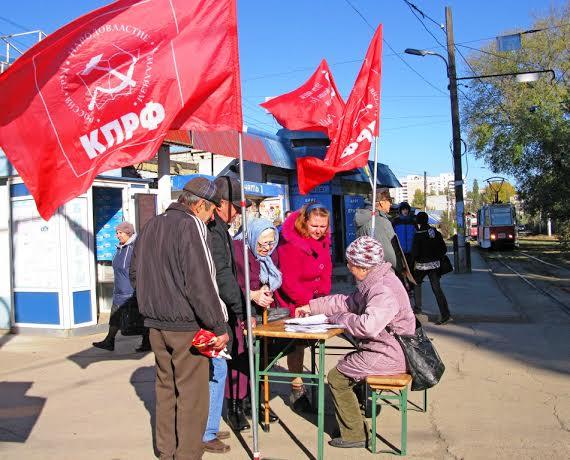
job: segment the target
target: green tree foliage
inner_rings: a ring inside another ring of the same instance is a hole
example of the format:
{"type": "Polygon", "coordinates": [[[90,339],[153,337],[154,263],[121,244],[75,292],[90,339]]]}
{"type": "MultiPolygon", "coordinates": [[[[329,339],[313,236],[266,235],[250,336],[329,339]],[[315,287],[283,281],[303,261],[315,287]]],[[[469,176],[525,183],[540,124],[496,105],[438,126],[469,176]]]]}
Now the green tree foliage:
{"type": "Polygon", "coordinates": [[[452,217],[455,214],[451,214],[446,211],[444,211],[441,216],[441,220],[440,222],[439,229],[445,239],[450,238],[454,232],[455,226],[452,217]]]}
{"type": "Polygon", "coordinates": [[[522,47],[519,51],[498,52],[493,43],[482,49],[483,53],[474,53],[469,59],[474,75],[482,75],[530,71],[540,69],[553,69],[556,77],[552,82],[549,73],[542,74],[538,81],[530,83],[518,83],[514,77],[504,77],[470,80],[467,97],[461,101],[463,127],[467,131],[469,146],[478,158],[482,158],[494,172],[508,174],[516,178],[518,190],[526,211],[532,214],[541,212],[543,216],[551,216],[570,225],[570,137],[570,98],[569,94],[570,52],[570,1],[559,10],[553,8],[543,17],[537,19],[531,28],[545,30],[522,35],[522,47]]]}
{"type": "Polygon", "coordinates": [[[416,189],[414,195],[412,203],[412,207],[417,208],[423,210],[424,208],[424,202],[425,202],[423,193],[420,189],[416,189]]]}
{"type": "Polygon", "coordinates": [[[499,188],[499,184],[491,185],[485,187],[480,194],[480,203],[493,203],[495,199],[497,190],[499,193],[499,202],[505,203],[509,203],[512,197],[516,196],[516,191],[515,187],[508,182],[505,181],[499,188]]]}

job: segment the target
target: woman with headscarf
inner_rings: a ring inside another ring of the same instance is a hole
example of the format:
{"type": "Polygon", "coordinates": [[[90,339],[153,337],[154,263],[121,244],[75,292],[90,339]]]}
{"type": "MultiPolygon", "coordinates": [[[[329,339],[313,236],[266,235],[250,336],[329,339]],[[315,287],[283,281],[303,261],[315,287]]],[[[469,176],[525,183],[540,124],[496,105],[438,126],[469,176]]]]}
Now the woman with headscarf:
{"type": "Polygon", "coordinates": [[[328,374],[328,381],[334,402],[336,418],[340,429],[340,437],[333,438],[329,443],[332,447],[365,447],[368,439],[368,429],[353,388],[360,381],[371,375],[392,375],[406,372],[406,362],[402,348],[393,335],[386,330],[387,325],[395,334],[413,334],[415,330],[415,319],[406,290],[395,274],[390,264],[384,261],[384,252],[381,243],[371,237],[363,236],[352,242],[346,250],[347,265],[357,282],[356,292],[349,296],[340,294],[312,299],[308,305],[297,308],[296,316],[325,314],[330,323],[338,324],[359,341],[358,349],[344,356],[328,374]]]}
{"type": "MultiPolygon", "coordinates": [[[[108,333],[104,340],[99,342],[94,342],[92,346],[110,351],[114,351],[115,337],[120,329],[121,321],[121,308],[126,306],[131,302],[136,302],[136,298],[129,277],[129,270],[135,242],[137,236],[133,225],[129,222],[124,221],[116,226],[116,236],[119,242],[116,253],[113,259],[112,264],[114,275],[114,283],[112,307],[109,322],[109,328],[108,333]]],[[[141,346],[135,350],[141,352],[150,351],[151,349],[149,340],[148,329],[145,330],[141,346]]]]}
{"type": "MultiPolygon", "coordinates": [[[[282,274],[278,267],[276,248],[279,240],[279,233],[273,224],[267,219],[255,218],[248,220],[247,231],[247,240],[249,255],[250,295],[253,307],[259,310],[267,309],[274,304],[274,292],[282,286],[282,274]]],[[[232,356],[232,360],[227,363],[230,369],[226,383],[226,398],[228,398],[228,422],[234,430],[240,431],[251,428],[245,416],[243,405],[244,400],[247,396],[249,387],[249,373],[247,349],[243,332],[246,326],[243,321],[238,321],[235,332],[235,339],[232,356]]],[[[242,235],[240,233],[234,241],[234,253],[238,282],[242,291],[245,292],[245,270],[242,235]]],[[[271,412],[269,420],[273,422],[278,420],[277,416],[271,412]]]]}
{"type": "MultiPolygon", "coordinates": [[[[331,243],[330,230],[330,212],[323,204],[316,202],[304,206],[299,210],[292,213],[284,222],[281,232],[281,240],[278,250],[280,265],[283,275],[283,284],[277,294],[278,301],[282,307],[289,307],[290,315],[294,316],[295,308],[306,304],[312,299],[330,294],[332,277],[332,262],[330,250],[331,243]]],[[[306,393],[302,378],[296,377],[291,381],[291,393],[289,399],[292,409],[298,412],[310,412],[312,408],[306,393]]],[[[303,372],[303,366],[305,346],[298,344],[287,357],[288,372],[299,374],[303,372]]]]}

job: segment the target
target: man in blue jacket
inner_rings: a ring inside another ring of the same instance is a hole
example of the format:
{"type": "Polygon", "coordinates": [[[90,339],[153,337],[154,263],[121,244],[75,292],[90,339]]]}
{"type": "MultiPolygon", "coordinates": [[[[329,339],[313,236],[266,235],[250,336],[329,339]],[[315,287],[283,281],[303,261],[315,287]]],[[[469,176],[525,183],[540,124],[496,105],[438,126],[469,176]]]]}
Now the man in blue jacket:
{"type": "Polygon", "coordinates": [[[393,220],[392,224],[397,235],[409,266],[409,267],[414,267],[411,259],[412,255],[413,243],[414,236],[416,232],[415,216],[411,214],[411,206],[405,201],[399,205],[399,215],[393,220]]]}

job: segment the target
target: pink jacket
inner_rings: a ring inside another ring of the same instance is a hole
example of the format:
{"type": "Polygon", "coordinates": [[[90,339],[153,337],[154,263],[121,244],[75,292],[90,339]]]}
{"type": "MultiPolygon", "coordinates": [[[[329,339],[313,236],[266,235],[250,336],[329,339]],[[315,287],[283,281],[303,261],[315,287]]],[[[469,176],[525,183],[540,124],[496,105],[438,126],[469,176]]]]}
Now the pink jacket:
{"type": "Polygon", "coordinates": [[[311,314],[325,314],[331,323],[343,325],[348,333],[352,334],[360,342],[357,351],[348,354],[337,364],[337,369],[347,376],[360,381],[368,375],[387,375],[407,372],[404,354],[397,340],[385,330],[387,324],[397,334],[413,334],[415,330],[415,318],[410,305],[408,294],[389,264],[385,263],[372,270],[364,280],[357,285],[357,290],[350,296],[339,294],[315,299],[310,301],[311,314]]]}
{"type": "Polygon", "coordinates": [[[280,267],[283,278],[283,284],[276,294],[277,301],[281,307],[289,308],[292,317],[296,307],[308,304],[311,299],[329,294],[331,289],[332,263],[330,252],[330,235],[328,234],[320,240],[302,237],[296,230],[294,224],[299,212],[294,212],[284,221],[281,232],[279,245],[277,249],[280,267]]]}

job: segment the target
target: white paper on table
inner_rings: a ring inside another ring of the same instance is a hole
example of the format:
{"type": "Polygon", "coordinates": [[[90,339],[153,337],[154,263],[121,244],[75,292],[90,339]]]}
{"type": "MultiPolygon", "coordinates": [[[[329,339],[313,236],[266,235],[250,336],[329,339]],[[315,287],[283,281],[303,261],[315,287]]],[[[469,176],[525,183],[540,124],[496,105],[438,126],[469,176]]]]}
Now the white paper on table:
{"type": "Polygon", "coordinates": [[[322,314],[316,315],[289,319],[285,320],[286,325],[287,324],[310,325],[323,325],[328,323],[326,315],[322,314]]]}

